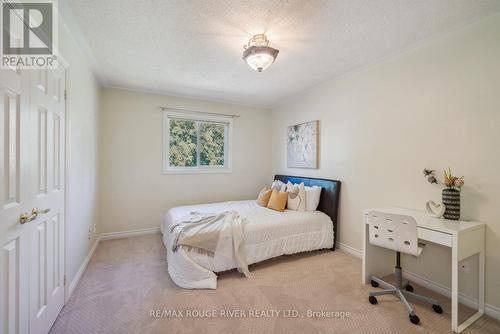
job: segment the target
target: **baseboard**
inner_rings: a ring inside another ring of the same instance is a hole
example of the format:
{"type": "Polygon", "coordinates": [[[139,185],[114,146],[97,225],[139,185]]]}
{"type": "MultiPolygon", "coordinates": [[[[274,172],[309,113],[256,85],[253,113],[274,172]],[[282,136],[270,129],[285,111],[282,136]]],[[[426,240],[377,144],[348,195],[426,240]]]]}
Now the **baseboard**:
{"type": "MultiPolygon", "coordinates": [[[[427,278],[412,272],[403,269],[403,276],[407,279],[421,286],[445,296],[451,299],[451,289],[448,287],[439,283],[433,281],[427,278]]],[[[337,242],[336,245],[339,249],[348,253],[358,258],[362,258],[362,251],[356,249],[340,242],[337,242]]],[[[472,308],[477,309],[478,302],[477,299],[470,297],[460,293],[459,296],[459,302],[467,306],[472,308]]],[[[494,318],[500,320],[500,308],[494,306],[489,304],[485,304],[485,314],[494,318]]]]}
{"type": "Polygon", "coordinates": [[[75,289],[87,267],[89,262],[93,255],[101,239],[101,236],[98,236],[95,241],[86,257],[71,282],[69,286],[67,292],[67,296],[66,294],[65,299],[67,302],[75,289]]]}
{"type": "Polygon", "coordinates": [[[352,247],[340,242],[336,242],[336,246],[341,250],[350,254],[358,258],[362,258],[362,252],[352,247]]]}
{"type": "MultiPolygon", "coordinates": [[[[446,286],[431,280],[418,274],[403,269],[403,277],[421,286],[445,296],[451,299],[451,289],[446,286]]],[[[469,296],[459,293],[459,302],[465,305],[474,309],[478,309],[478,300],[469,296]]],[[[490,316],[496,319],[500,320],[500,308],[494,306],[489,304],[485,304],[485,314],[490,316]]]]}
{"type": "Polygon", "coordinates": [[[147,235],[160,233],[160,228],[158,227],[154,227],[156,228],[150,228],[134,230],[115,232],[105,233],[101,234],[101,240],[119,239],[120,238],[134,237],[147,235]]]}

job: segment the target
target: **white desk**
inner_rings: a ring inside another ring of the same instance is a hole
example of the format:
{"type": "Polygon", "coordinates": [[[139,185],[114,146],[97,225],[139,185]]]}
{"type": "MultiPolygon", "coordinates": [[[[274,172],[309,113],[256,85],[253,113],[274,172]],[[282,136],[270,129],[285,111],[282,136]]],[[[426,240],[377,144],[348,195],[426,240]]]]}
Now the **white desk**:
{"type": "MultiPolygon", "coordinates": [[[[452,272],[451,297],[451,325],[454,332],[459,333],[484,314],[484,274],[485,252],[485,223],[457,221],[433,218],[422,211],[398,208],[381,208],[372,210],[390,213],[406,215],[414,217],[417,222],[418,236],[420,240],[430,242],[451,248],[452,254],[451,268],[452,272]],[[479,256],[479,279],[478,312],[462,323],[458,325],[458,287],[459,261],[476,254],[479,256]]],[[[369,241],[367,214],[370,210],[365,210],[364,217],[363,258],[362,280],[363,284],[369,283],[371,275],[382,277],[394,272],[394,252],[386,249],[371,245],[369,241]]]]}

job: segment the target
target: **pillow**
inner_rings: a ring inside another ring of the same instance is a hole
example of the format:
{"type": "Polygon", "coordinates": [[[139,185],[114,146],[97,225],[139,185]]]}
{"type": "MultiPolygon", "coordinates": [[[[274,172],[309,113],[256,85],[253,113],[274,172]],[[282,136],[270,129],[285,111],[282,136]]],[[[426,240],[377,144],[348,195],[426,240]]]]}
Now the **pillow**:
{"type": "Polygon", "coordinates": [[[272,193],[269,200],[267,207],[268,208],[278,211],[282,212],[285,209],[288,197],[288,193],[286,192],[280,192],[276,190],[272,190],[272,193]]]}
{"type": "Polygon", "coordinates": [[[307,186],[305,187],[306,199],[306,211],[316,211],[317,208],[319,204],[322,187],[315,186],[311,187],[307,186]]]}
{"type": "Polygon", "coordinates": [[[260,206],[267,207],[272,191],[272,190],[266,187],[264,187],[259,193],[257,201],[260,206]]]}
{"type": "Polygon", "coordinates": [[[294,185],[290,182],[288,182],[287,185],[288,198],[287,203],[287,208],[291,210],[300,211],[306,211],[306,194],[305,190],[304,183],[298,185],[294,185]]]}
{"type": "Polygon", "coordinates": [[[286,184],[279,180],[274,180],[271,186],[272,191],[273,190],[276,190],[280,192],[285,192],[286,190],[286,184]]]}

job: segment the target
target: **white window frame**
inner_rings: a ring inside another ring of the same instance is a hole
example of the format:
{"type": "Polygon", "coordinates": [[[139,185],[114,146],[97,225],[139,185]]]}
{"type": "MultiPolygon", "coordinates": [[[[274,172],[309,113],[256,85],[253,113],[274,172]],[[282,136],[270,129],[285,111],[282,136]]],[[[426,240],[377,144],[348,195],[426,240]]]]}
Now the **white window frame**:
{"type": "Polygon", "coordinates": [[[167,109],[163,111],[163,174],[189,174],[212,173],[232,173],[232,139],[233,119],[231,116],[213,115],[202,113],[183,111],[172,109],[167,109]],[[227,130],[225,134],[224,157],[225,155],[224,166],[199,166],[199,137],[197,141],[197,159],[198,167],[174,167],[170,166],[170,119],[176,119],[197,121],[204,122],[222,123],[227,124],[227,130]]]}

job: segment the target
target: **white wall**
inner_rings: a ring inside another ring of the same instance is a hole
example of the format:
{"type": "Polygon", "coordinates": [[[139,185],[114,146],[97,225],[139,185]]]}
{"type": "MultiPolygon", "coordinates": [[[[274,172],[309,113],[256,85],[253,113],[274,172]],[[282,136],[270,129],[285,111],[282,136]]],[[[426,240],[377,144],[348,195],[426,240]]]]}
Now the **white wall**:
{"type": "Polygon", "coordinates": [[[174,206],[218,201],[256,198],[261,187],[272,180],[269,135],[271,130],[270,119],[270,111],[233,105],[131,91],[106,88],[102,91],[101,115],[100,168],[100,211],[99,218],[104,233],[156,227],[160,225],[167,210],[174,206]],[[159,106],[201,111],[242,115],[234,119],[232,173],[214,174],[162,174],[163,147],[162,138],[162,113],[159,106]]]}
{"type": "Polygon", "coordinates": [[[60,21],[60,46],[63,57],[69,64],[69,75],[67,84],[68,94],[67,125],[67,177],[66,182],[67,200],[67,217],[66,226],[68,238],[67,243],[67,263],[69,264],[67,282],[70,284],[87,256],[99,232],[99,227],[97,223],[97,173],[98,133],[99,85],[93,73],[90,64],[79,46],[66,26],[60,21]],[[96,224],[96,230],[94,233],[94,224],[96,224]]]}
{"type": "MultiPolygon", "coordinates": [[[[359,250],[362,248],[362,213],[364,209],[391,205],[422,209],[428,199],[440,200],[440,190],[426,182],[422,174],[423,167],[441,170],[450,166],[457,174],[465,176],[466,186],[462,194],[463,218],[486,222],[486,302],[500,308],[500,153],[500,15],[488,19],[436,39],[428,41],[411,50],[377,64],[324,83],[286,102],[272,112],[273,136],[273,168],[275,172],[331,178],[342,181],[339,233],[340,242],[359,250]],[[286,126],[316,119],[320,121],[320,168],[316,170],[286,169],[286,126]]],[[[449,250],[430,246],[419,260],[405,259],[405,267],[450,287],[450,256],[449,250]]],[[[468,294],[474,296],[472,275],[462,274],[460,287],[468,294]]]]}

